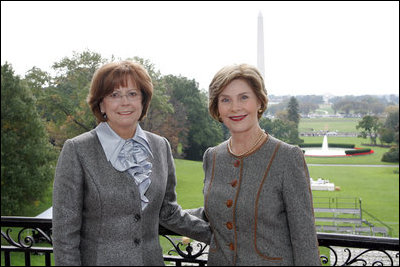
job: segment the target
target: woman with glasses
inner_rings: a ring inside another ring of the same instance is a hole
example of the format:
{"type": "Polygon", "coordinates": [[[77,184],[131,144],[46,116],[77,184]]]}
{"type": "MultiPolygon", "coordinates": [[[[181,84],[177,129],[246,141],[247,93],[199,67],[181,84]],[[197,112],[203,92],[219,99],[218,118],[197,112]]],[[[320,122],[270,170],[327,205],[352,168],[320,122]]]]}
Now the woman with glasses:
{"type": "Polygon", "coordinates": [[[174,164],[169,143],[165,138],[143,130],[139,124],[146,114],[152,97],[153,87],[150,76],[141,65],[128,61],[104,64],[94,75],[87,100],[98,124],[96,128],[66,141],[59,157],[56,170],[53,194],[53,241],[55,261],[56,265],[164,265],[162,250],[159,243],[159,224],[177,233],[208,243],[211,235],[208,223],[183,211],[176,201],[175,187],[176,183],[174,164]]]}

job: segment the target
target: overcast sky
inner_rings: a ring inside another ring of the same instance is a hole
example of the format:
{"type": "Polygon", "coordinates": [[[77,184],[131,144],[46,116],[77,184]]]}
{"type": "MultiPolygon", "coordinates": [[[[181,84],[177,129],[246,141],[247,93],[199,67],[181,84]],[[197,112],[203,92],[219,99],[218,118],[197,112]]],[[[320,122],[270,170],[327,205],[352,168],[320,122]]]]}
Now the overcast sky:
{"type": "Polygon", "coordinates": [[[1,63],[10,62],[16,73],[22,76],[34,66],[50,72],[52,64],[66,57],[72,57],[73,53],[88,50],[99,53],[108,60],[113,54],[118,60],[138,56],[151,61],[162,74],[181,75],[197,81],[201,89],[206,89],[214,75],[221,67],[230,64],[247,63],[257,66],[257,21],[260,11],[263,17],[264,35],[265,77],[268,93],[274,95],[324,94],[329,92],[335,95],[398,94],[399,86],[399,1],[315,1],[219,2],[142,2],[138,1],[128,2],[82,2],[1,1],[1,63]]]}

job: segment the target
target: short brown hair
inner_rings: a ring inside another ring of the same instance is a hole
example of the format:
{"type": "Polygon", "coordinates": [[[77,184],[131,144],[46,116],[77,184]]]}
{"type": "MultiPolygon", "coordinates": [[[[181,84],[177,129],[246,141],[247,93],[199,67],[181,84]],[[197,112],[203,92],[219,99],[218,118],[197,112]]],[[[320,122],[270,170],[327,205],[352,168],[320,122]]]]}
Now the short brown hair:
{"type": "Polygon", "coordinates": [[[237,64],[224,67],[216,73],[214,77],[209,86],[209,112],[212,117],[216,120],[222,122],[219,117],[218,104],[218,98],[221,92],[225,89],[228,84],[237,79],[241,79],[247,82],[254,92],[257,97],[261,103],[261,110],[263,111],[258,113],[258,118],[259,120],[266,109],[268,101],[266,88],[265,87],[263,78],[259,71],[253,66],[246,64],[235,65],[237,64]]]}
{"type": "Polygon", "coordinates": [[[136,83],[142,94],[142,103],[143,109],[139,121],[141,121],[146,115],[149,107],[153,92],[153,85],[150,77],[146,69],[138,63],[130,61],[121,61],[119,62],[114,62],[108,63],[102,66],[95,72],[91,82],[91,85],[89,93],[87,97],[87,101],[98,123],[106,121],[100,109],[100,104],[105,97],[113,92],[117,88],[121,86],[127,86],[128,80],[131,79],[136,83]]]}

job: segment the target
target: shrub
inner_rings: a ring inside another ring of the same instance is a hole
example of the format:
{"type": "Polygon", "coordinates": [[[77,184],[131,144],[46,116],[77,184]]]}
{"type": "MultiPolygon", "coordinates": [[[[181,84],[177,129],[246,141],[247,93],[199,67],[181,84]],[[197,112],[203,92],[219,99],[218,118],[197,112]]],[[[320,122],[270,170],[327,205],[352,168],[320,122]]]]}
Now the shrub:
{"type": "MultiPolygon", "coordinates": [[[[350,144],[332,143],[328,143],[328,147],[337,148],[354,148],[355,146],[355,144],[350,144]]],[[[299,147],[305,148],[308,147],[322,147],[322,143],[307,143],[305,144],[299,144],[299,147]]]]}
{"type": "Polygon", "coordinates": [[[349,150],[345,150],[346,155],[352,155],[362,153],[367,153],[371,151],[371,149],[367,148],[362,148],[364,149],[349,150]]]}
{"type": "Polygon", "coordinates": [[[386,162],[399,162],[399,148],[397,147],[392,147],[389,151],[383,154],[381,161],[386,162]]]}
{"type": "Polygon", "coordinates": [[[345,144],[335,143],[331,143],[333,144],[328,144],[328,147],[337,148],[354,148],[355,146],[355,144],[345,144]]]}
{"type": "Polygon", "coordinates": [[[322,147],[322,143],[308,143],[306,144],[302,143],[304,144],[299,144],[299,147],[303,148],[310,147],[322,147]]]}

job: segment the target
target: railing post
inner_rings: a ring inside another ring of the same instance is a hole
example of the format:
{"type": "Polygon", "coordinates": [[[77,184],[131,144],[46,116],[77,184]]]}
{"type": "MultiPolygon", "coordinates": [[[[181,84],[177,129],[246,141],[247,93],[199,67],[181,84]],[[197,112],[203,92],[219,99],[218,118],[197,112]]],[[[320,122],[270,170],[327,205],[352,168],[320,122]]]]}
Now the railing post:
{"type": "Polygon", "coordinates": [[[51,254],[49,253],[45,253],[45,265],[47,266],[51,266],[51,254]]]}
{"type": "Polygon", "coordinates": [[[26,250],[25,253],[25,266],[31,266],[30,255],[30,254],[29,250],[26,250]]]}
{"type": "Polygon", "coordinates": [[[5,265],[5,266],[9,266],[11,265],[10,260],[10,252],[8,251],[4,251],[5,265]]]}

